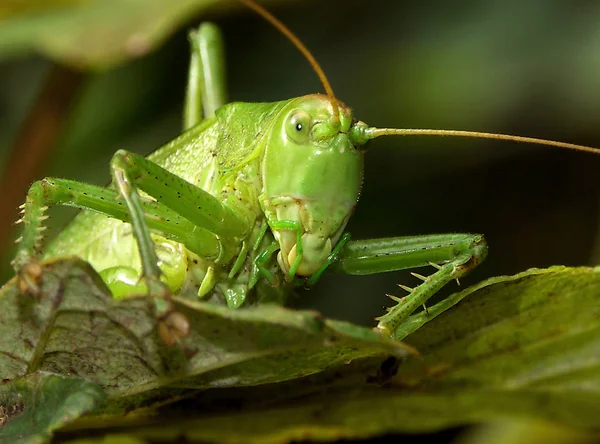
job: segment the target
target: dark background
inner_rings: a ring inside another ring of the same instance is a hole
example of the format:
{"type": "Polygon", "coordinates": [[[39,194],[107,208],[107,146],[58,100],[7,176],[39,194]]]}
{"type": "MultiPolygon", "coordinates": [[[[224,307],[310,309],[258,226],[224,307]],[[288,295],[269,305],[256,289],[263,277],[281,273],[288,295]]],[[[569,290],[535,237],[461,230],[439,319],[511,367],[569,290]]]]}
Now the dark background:
{"type": "MultiPolygon", "coordinates": [[[[357,118],[377,126],[482,130],[532,136],[600,146],[600,3],[559,0],[419,2],[346,0],[321,2],[307,1],[271,2],[271,9],[305,41],[325,70],[338,97],[354,108],[357,118]]],[[[464,282],[466,286],[486,277],[556,264],[581,265],[600,262],[598,243],[598,177],[600,157],[550,148],[475,140],[431,138],[392,138],[374,140],[367,155],[364,189],[357,211],[348,228],[355,238],[448,232],[484,232],[490,245],[489,259],[464,282]]],[[[250,10],[226,5],[189,18],[188,23],[154,53],[108,70],[89,74],[52,154],[37,176],[56,175],[102,184],[109,180],[108,162],[112,153],[121,148],[148,154],[179,132],[188,55],[185,29],[207,18],[218,22],[225,34],[231,100],[272,101],[323,90],[314,72],[289,42],[250,10]]],[[[321,308],[327,315],[369,324],[387,302],[384,293],[402,294],[394,283],[412,284],[412,277],[394,273],[371,277],[325,277],[318,288],[302,295],[300,305],[321,308]]],[[[18,128],[30,108],[51,63],[44,57],[15,53],[0,64],[0,137],[2,158],[7,159],[18,128]]],[[[54,225],[60,225],[73,214],[61,209],[55,212],[54,225]]],[[[5,264],[12,252],[5,249],[5,264]]],[[[5,265],[4,277],[11,273],[5,265]]]]}
{"type": "MultiPolygon", "coordinates": [[[[326,1],[271,1],[271,10],[303,39],[322,65],[338,97],[353,108],[358,119],[377,126],[479,130],[547,138],[600,147],[600,3],[589,0],[546,0],[430,1],[426,2],[335,0],[326,1]]],[[[600,264],[599,197],[600,156],[505,142],[432,138],[390,138],[374,140],[366,157],[365,181],[361,201],[347,229],[357,238],[448,232],[484,232],[490,245],[489,258],[461,284],[469,285],[490,276],[515,273],[535,266],[600,264]]],[[[314,72],[289,42],[251,11],[226,5],[189,18],[187,23],[153,54],[101,72],[89,73],[50,157],[33,180],[50,174],[102,184],[109,180],[108,160],[120,148],[147,154],[174,137],[179,132],[188,56],[185,29],[207,18],[218,23],[224,31],[231,100],[243,101],[273,101],[323,90],[314,72]]],[[[388,303],[384,293],[402,294],[396,283],[412,284],[414,280],[404,272],[368,277],[326,276],[316,288],[302,294],[296,305],[320,309],[328,316],[370,325],[388,303]]],[[[39,55],[15,51],[0,62],[0,158],[6,178],[9,151],[52,63],[39,55]]],[[[65,223],[74,213],[63,209],[52,213],[55,228],[65,223]]],[[[9,279],[12,251],[4,247],[2,281],[9,279]]],[[[1,195],[12,191],[5,186],[1,195]]]]}

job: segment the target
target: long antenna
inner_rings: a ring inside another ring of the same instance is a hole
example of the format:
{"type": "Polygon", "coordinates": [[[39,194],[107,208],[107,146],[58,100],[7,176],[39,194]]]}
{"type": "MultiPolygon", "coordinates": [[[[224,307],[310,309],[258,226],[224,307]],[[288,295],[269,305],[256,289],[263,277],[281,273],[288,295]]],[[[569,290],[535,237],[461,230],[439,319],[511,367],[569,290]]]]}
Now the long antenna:
{"type": "MultiPolygon", "coordinates": [[[[596,154],[600,154],[600,149],[581,145],[536,138],[474,131],[426,129],[405,129],[368,127],[361,131],[365,140],[387,135],[410,136],[443,136],[488,139],[501,140],[557,147],[596,154]]],[[[311,53],[298,37],[284,24],[254,0],[238,0],[271,23],[274,27],[287,37],[291,42],[304,56],[311,65],[318,76],[332,104],[334,121],[339,123],[339,107],[332,88],[320,65],[311,53]]]]}
{"type": "Polygon", "coordinates": [[[330,99],[333,109],[333,117],[335,122],[339,122],[339,108],[332,88],[320,65],[311,53],[298,37],[285,25],[263,7],[255,2],[254,0],[238,0],[242,3],[259,14],[273,25],[278,30],[288,38],[291,42],[304,56],[312,66],[319,78],[326,92],[330,99]]]}
{"type": "Polygon", "coordinates": [[[408,136],[448,136],[474,138],[502,140],[509,141],[550,146],[597,154],[600,154],[600,149],[581,145],[542,139],[537,138],[491,133],[473,131],[451,130],[423,129],[407,129],[385,128],[378,128],[370,127],[365,129],[365,134],[368,139],[389,135],[408,136]]]}

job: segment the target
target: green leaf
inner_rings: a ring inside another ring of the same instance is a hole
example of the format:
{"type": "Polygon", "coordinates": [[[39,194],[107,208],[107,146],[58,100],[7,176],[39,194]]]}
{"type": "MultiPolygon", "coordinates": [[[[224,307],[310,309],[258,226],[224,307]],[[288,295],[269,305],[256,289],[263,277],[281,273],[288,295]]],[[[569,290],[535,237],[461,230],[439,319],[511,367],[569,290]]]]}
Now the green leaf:
{"type": "Polygon", "coordinates": [[[600,410],[600,269],[554,267],[546,270],[531,270],[512,277],[494,278],[450,297],[456,299],[467,298],[410,336],[410,342],[416,345],[422,354],[405,360],[392,380],[382,385],[359,377],[360,370],[336,375],[328,371],[308,377],[268,386],[204,392],[191,401],[183,402],[140,416],[139,423],[149,425],[126,429],[139,437],[160,437],[164,439],[184,436],[190,439],[225,442],[285,442],[302,439],[330,440],[344,438],[358,438],[393,432],[424,432],[461,424],[509,419],[545,420],[585,429],[597,428],[600,410]],[[161,428],[150,425],[161,417],[161,428]]]}
{"type": "Polygon", "coordinates": [[[43,371],[86,378],[103,387],[112,399],[105,412],[122,412],[158,399],[164,400],[190,390],[214,387],[234,387],[278,382],[313,374],[358,359],[377,358],[378,364],[389,355],[405,356],[413,350],[401,343],[383,338],[373,331],[342,322],[323,319],[317,312],[295,311],[271,305],[235,310],[213,304],[176,299],[176,310],[184,314],[191,324],[191,332],[182,347],[169,347],[157,336],[156,321],[151,310],[151,301],[146,297],[113,300],[108,289],[89,265],[79,260],[61,260],[46,264],[41,282],[42,296],[38,299],[20,295],[15,279],[3,287],[0,297],[0,378],[10,380],[37,371],[43,371]]]}
{"type": "Polygon", "coordinates": [[[358,438],[393,432],[424,432],[461,424],[506,419],[547,420],[581,428],[596,428],[600,408],[600,269],[555,267],[545,270],[531,270],[512,277],[494,278],[456,294],[412,319],[415,323],[456,303],[454,307],[412,333],[408,340],[419,349],[421,356],[408,355],[406,346],[381,339],[370,330],[335,321],[328,321],[311,312],[296,312],[272,306],[236,310],[179,300],[178,307],[189,319],[194,328],[186,349],[164,347],[158,338],[144,297],[114,302],[97,276],[82,261],[49,262],[42,284],[47,294],[38,302],[15,294],[14,284],[5,286],[0,297],[0,312],[4,316],[0,333],[2,349],[2,372],[40,370],[84,376],[102,385],[109,396],[107,405],[69,426],[71,437],[79,429],[111,427],[111,432],[139,438],[166,439],[184,436],[189,439],[228,442],[285,442],[295,439],[322,439],[358,438]],[[33,324],[38,326],[38,341],[27,349],[14,344],[27,343],[33,324]],[[394,377],[396,359],[383,359],[390,354],[406,356],[394,377]],[[19,370],[19,359],[30,364],[19,370]],[[133,410],[124,418],[121,412],[133,410]],[[29,321],[16,325],[18,319],[29,321]]]}
{"type": "Polygon", "coordinates": [[[465,301],[443,315],[443,322],[430,323],[409,338],[423,355],[423,359],[405,364],[397,376],[405,386],[425,387],[429,390],[479,388],[512,391],[524,390],[600,397],[600,268],[577,268],[553,267],[545,270],[533,269],[509,278],[497,277],[450,297],[448,303],[470,296],[465,301]]]}
{"type": "Polygon", "coordinates": [[[99,386],[83,379],[65,377],[41,373],[36,373],[0,385],[0,443],[43,443],[49,439],[53,431],[71,422],[75,419],[104,403],[106,397],[103,391],[99,386]]]}

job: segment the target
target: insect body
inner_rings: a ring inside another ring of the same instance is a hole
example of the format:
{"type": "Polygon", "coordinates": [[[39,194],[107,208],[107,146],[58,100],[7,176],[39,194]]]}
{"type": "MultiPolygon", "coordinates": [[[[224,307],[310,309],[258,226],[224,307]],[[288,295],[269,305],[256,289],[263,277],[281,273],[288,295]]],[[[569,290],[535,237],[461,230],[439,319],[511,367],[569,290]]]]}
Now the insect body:
{"type": "MultiPolygon", "coordinates": [[[[368,274],[433,265],[437,270],[423,282],[403,300],[393,297],[397,304],[379,319],[378,330],[390,336],[403,321],[446,283],[464,275],[484,259],[488,249],[481,234],[459,234],[404,237],[351,241],[343,231],[358,199],[362,181],[363,147],[368,141],[383,135],[426,134],[481,137],[540,142],[535,139],[456,131],[377,129],[355,119],[347,106],[337,100],[326,82],[327,95],[311,95],[274,103],[225,103],[222,82],[212,82],[221,70],[220,38],[214,26],[205,25],[191,35],[192,53],[185,117],[186,132],[147,158],[123,151],[116,152],[111,162],[112,184],[108,189],[62,179],[44,179],[33,184],[23,207],[24,230],[13,265],[28,289],[36,291],[35,277],[30,271],[37,258],[75,254],[92,263],[116,297],[146,292],[154,297],[159,318],[166,319],[173,315],[169,294],[191,295],[225,302],[231,307],[269,300],[283,301],[293,284],[313,285],[325,270],[332,269],[351,274],[368,274]],[[45,209],[54,203],[86,208],[43,253],[41,239],[45,209]]],[[[174,336],[185,335],[186,327],[182,321],[174,336]]],[[[566,148],[576,146],[549,142],[566,148]]]]}
{"type": "MultiPolygon", "coordinates": [[[[229,104],[219,108],[215,116],[205,120],[153,154],[146,160],[127,153],[117,153],[116,158],[139,163],[148,169],[136,176],[136,183],[159,203],[185,207],[198,224],[194,226],[173,209],[168,209],[147,200],[142,202],[148,225],[162,233],[152,238],[158,253],[163,279],[173,293],[189,293],[193,290],[201,296],[210,293],[224,297],[231,307],[238,307],[260,277],[264,277],[277,289],[281,272],[286,280],[315,274],[331,254],[356,203],[362,178],[362,153],[354,147],[350,110],[343,108],[335,128],[331,122],[331,104],[326,96],[313,95],[271,104],[229,104]],[[155,210],[154,219],[147,215],[155,210]],[[281,271],[272,271],[278,265],[281,271]]],[[[83,212],[46,251],[46,256],[78,255],[90,262],[101,274],[115,295],[131,294],[142,289],[138,285],[140,266],[136,243],[129,225],[95,212],[83,212]]],[[[45,193],[66,186],[74,205],[83,205],[91,198],[109,203],[115,208],[125,206],[116,197],[114,191],[46,178],[37,185],[45,193]]]]}

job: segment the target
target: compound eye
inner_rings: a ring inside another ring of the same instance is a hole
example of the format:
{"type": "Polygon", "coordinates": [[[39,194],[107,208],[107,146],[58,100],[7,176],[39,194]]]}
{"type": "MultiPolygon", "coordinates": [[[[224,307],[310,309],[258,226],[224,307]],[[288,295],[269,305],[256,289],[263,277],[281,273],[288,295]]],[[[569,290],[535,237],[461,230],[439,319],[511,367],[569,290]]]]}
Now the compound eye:
{"type": "Polygon", "coordinates": [[[286,122],[286,132],[288,137],[295,142],[299,144],[305,143],[308,140],[311,128],[312,118],[306,111],[300,110],[296,110],[289,116],[286,122]]]}

